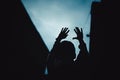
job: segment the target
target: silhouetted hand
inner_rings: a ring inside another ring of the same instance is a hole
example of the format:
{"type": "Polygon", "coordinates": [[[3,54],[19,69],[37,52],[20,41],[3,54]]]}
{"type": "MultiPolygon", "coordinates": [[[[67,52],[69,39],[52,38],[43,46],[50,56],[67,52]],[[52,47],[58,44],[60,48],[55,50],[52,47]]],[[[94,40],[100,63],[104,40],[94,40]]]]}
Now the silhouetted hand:
{"type": "Polygon", "coordinates": [[[67,30],[69,29],[65,27],[64,29],[63,27],[59,35],[56,40],[61,40],[67,37],[68,36],[68,32],[71,30],[67,30]]]}
{"type": "Polygon", "coordinates": [[[77,26],[74,30],[77,35],[77,37],[73,37],[73,39],[78,39],[76,40],[82,41],[83,39],[83,31],[81,27],[81,32],[77,26]]]}

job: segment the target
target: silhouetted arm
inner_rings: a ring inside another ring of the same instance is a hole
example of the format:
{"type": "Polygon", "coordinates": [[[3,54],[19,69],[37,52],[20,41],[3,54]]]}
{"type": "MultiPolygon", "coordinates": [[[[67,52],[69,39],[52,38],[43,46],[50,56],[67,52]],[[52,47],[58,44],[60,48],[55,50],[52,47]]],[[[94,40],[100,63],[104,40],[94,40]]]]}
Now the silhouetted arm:
{"type": "Polygon", "coordinates": [[[68,32],[69,32],[68,28],[62,28],[61,32],[60,33],[56,39],[56,40],[52,49],[49,55],[48,64],[48,70],[49,68],[48,72],[49,71],[54,68],[54,64],[56,56],[56,54],[59,52],[57,52],[59,48],[59,45],[62,39],[64,39],[68,36],[68,32]]]}
{"type": "Polygon", "coordinates": [[[78,27],[77,26],[74,30],[77,35],[78,36],[73,38],[73,39],[77,39],[78,40],[80,44],[79,47],[80,51],[77,58],[78,62],[80,59],[81,58],[86,58],[88,55],[88,53],[86,45],[83,39],[83,32],[82,27],[80,31],[78,27]]]}

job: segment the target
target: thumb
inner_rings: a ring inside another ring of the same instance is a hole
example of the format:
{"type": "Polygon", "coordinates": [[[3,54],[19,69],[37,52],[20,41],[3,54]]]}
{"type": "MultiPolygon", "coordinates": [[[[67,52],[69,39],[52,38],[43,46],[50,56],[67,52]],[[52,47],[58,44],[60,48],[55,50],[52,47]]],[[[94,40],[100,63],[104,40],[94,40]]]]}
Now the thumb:
{"type": "Polygon", "coordinates": [[[77,37],[73,37],[72,39],[79,39],[77,37]]]}

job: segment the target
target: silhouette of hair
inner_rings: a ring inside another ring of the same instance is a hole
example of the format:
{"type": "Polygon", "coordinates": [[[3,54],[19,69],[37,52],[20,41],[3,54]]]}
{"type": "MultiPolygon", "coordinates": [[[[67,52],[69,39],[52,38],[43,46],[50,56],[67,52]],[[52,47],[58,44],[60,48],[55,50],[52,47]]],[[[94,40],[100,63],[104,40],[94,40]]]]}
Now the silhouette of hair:
{"type": "Polygon", "coordinates": [[[65,61],[70,61],[74,59],[75,59],[76,55],[75,52],[75,48],[72,42],[68,41],[62,41],[59,46],[58,52],[57,55],[58,57],[65,61]]]}

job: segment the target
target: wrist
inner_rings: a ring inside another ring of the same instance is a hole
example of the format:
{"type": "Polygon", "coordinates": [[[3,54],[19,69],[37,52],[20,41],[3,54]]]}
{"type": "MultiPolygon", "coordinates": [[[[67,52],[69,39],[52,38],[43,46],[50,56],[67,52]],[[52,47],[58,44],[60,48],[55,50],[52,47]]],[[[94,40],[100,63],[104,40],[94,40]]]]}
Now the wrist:
{"type": "Polygon", "coordinates": [[[80,42],[78,43],[83,43],[84,42],[83,39],[78,41],[80,42]]]}
{"type": "Polygon", "coordinates": [[[61,41],[61,39],[60,38],[56,38],[56,41],[61,41]]]}

